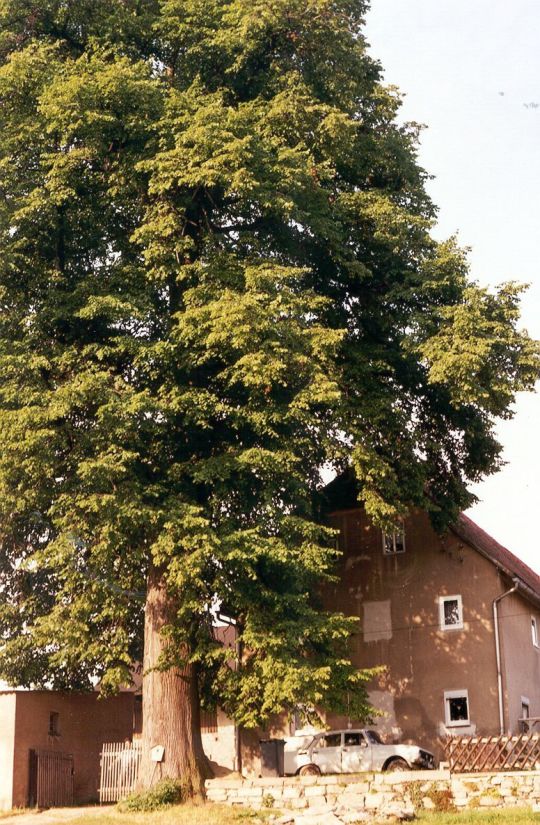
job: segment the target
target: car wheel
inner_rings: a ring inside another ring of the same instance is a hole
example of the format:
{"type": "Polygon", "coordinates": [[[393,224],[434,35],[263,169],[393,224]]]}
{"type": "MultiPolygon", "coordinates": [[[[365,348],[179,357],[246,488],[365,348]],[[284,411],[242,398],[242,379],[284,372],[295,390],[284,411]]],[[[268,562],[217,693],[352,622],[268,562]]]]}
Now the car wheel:
{"type": "Polygon", "coordinates": [[[387,772],[391,772],[406,771],[410,770],[410,766],[408,764],[404,759],[400,758],[395,758],[387,765],[385,769],[387,772]]]}
{"type": "Polygon", "coordinates": [[[309,764],[301,767],[298,772],[298,776],[319,776],[321,773],[320,769],[317,765],[313,764],[309,764]]]}

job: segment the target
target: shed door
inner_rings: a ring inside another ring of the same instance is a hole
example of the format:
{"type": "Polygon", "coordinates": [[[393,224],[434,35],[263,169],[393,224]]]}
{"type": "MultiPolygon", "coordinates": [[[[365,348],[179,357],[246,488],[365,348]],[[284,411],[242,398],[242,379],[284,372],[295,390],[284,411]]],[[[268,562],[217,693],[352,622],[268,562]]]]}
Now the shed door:
{"type": "Polygon", "coordinates": [[[42,750],[31,750],[29,764],[29,794],[28,803],[30,807],[60,807],[73,805],[73,776],[74,772],[73,755],[64,753],[42,750]]]}

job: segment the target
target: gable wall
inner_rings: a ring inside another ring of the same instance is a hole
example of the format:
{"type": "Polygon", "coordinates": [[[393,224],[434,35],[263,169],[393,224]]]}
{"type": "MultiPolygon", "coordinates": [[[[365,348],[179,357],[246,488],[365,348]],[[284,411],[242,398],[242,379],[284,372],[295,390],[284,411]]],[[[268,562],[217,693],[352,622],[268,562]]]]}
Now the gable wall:
{"type": "MultiPolygon", "coordinates": [[[[436,742],[448,732],[445,726],[444,691],[467,689],[468,693],[471,725],[459,728],[459,733],[498,732],[498,701],[492,613],[492,600],[507,588],[493,564],[451,533],[442,539],[433,531],[426,513],[417,510],[405,523],[406,553],[394,556],[383,555],[381,531],[371,525],[361,508],[334,514],[331,521],[341,532],[340,544],[344,554],[339,565],[339,582],[325,590],[327,607],[360,617],[360,630],[353,643],[352,658],[359,667],[387,666],[387,671],[373,686],[372,701],[388,715],[376,724],[385,734],[419,742],[440,752],[436,742]],[[463,602],[463,630],[440,630],[438,597],[442,595],[461,595],[463,602]]],[[[329,720],[334,724],[348,720],[329,720]]]]}

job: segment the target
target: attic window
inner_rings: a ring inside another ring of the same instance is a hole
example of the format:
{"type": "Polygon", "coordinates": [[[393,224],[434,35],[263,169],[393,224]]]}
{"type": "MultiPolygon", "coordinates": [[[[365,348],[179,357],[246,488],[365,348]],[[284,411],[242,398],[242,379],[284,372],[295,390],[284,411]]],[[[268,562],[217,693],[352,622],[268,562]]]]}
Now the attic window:
{"type": "Polygon", "coordinates": [[[404,553],[406,548],[405,545],[405,540],[404,529],[390,532],[383,532],[382,535],[383,555],[394,555],[404,553]]]}

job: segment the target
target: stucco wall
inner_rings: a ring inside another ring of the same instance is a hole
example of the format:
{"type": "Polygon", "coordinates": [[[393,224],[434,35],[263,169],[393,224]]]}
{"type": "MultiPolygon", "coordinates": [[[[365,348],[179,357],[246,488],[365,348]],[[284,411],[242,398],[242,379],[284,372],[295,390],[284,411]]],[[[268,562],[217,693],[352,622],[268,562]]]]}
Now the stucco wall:
{"type": "MultiPolygon", "coordinates": [[[[360,618],[359,631],[353,642],[352,657],[359,668],[387,665],[387,672],[372,685],[372,701],[388,714],[376,726],[386,735],[419,742],[440,753],[437,740],[449,733],[498,733],[498,700],[492,612],[492,600],[507,588],[493,564],[453,534],[441,538],[432,529],[427,514],[417,510],[405,522],[406,552],[392,556],[383,555],[381,531],[371,525],[361,508],[334,514],[331,523],[340,528],[342,556],[338,583],[325,589],[326,606],[360,618]],[[470,726],[450,729],[446,727],[444,691],[468,690],[470,726]],[[440,630],[438,596],[460,595],[463,600],[463,629],[440,630]]],[[[517,648],[511,665],[514,670],[522,666],[523,651],[517,648]]],[[[327,721],[337,726],[346,725],[347,719],[333,717],[327,721]]]]}
{"type": "Polygon", "coordinates": [[[16,694],[12,692],[0,693],[0,810],[9,810],[12,806],[12,792],[14,761],[14,744],[16,694]]]}
{"type": "Polygon", "coordinates": [[[235,727],[233,722],[218,708],[217,715],[217,720],[218,730],[215,732],[202,732],[202,742],[204,751],[209,760],[214,764],[214,769],[223,769],[232,771],[236,768],[235,761],[236,748],[235,727]]]}
{"type": "Polygon", "coordinates": [[[100,750],[103,742],[118,741],[131,738],[133,727],[133,694],[127,693],[100,700],[97,694],[73,694],[48,691],[31,691],[16,693],[14,770],[13,787],[13,806],[27,805],[29,769],[29,750],[38,748],[74,754],[74,789],[75,801],[80,803],[98,800],[100,750]],[[58,713],[58,736],[49,736],[50,716],[52,712],[58,713]]]}
{"type": "Polygon", "coordinates": [[[506,732],[516,732],[521,714],[522,697],[529,699],[529,708],[530,716],[540,716],[540,647],[534,647],[531,630],[531,617],[536,617],[538,632],[540,637],[540,612],[518,594],[514,593],[503,600],[499,607],[499,625],[505,676],[505,712],[506,732]]]}

